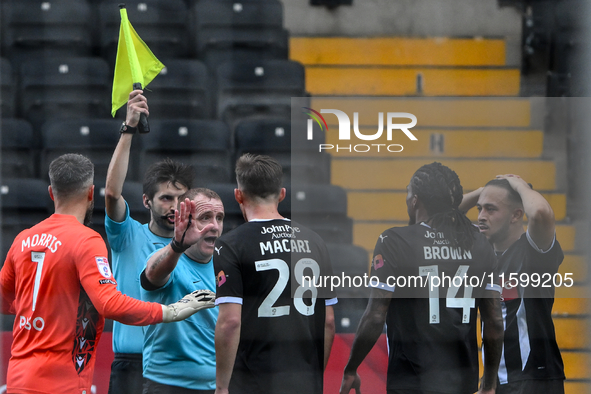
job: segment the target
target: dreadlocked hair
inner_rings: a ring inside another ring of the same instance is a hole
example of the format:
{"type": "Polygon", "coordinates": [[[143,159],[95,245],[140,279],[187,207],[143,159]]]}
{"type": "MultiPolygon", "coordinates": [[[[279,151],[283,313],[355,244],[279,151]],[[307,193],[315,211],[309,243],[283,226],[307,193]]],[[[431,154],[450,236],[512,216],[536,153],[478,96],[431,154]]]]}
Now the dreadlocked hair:
{"type": "Polygon", "coordinates": [[[426,209],[431,227],[450,235],[451,240],[455,247],[460,247],[464,250],[471,250],[477,229],[466,216],[458,208],[463,198],[463,190],[458,176],[454,171],[438,162],[434,162],[423,166],[416,171],[411,180],[411,191],[416,195],[426,209]]]}

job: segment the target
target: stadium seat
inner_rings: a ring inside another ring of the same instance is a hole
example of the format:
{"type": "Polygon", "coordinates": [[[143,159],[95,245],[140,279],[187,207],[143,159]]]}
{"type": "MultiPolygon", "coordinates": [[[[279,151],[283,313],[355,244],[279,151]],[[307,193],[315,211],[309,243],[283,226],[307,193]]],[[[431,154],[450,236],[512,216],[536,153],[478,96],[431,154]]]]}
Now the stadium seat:
{"type": "Polygon", "coordinates": [[[292,219],[310,228],[319,234],[323,238],[325,242],[351,244],[352,242],[352,220],[347,215],[347,198],[345,190],[338,186],[330,185],[292,185],[291,192],[291,209],[292,219]]]}
{"type": "MultiPolygon", "coordinates": [[[[187,27],[188,23],[188,10],[183,0],[134,0],[125,2],[129,20],[140,37],[147,45],[157,58],[187,57],[189,48],[187,27]]],[[[103,57],[108,60],[110,65],[114,67],[117,49],[121,19],[118,4],[122,2],[118,0],[103,0],[99,7],[99,31],[101,51],[103,57]]]]}
{"type": "Polygon", "coordinates": [[[81,0],[73,2],[68,0],[8,0],[3,2],[4,25],[7,25],[3,29],[4,37],[3,41],[7,52],[5,56],[9,57],[15,66],[21,64],[24,60],[33,58],[38,60],[43,57],[50,57],[89,56],[92,51],[92,45],[91,14],[90,6],[85,0],[81,0]]]}
{"type": "Polygon", "coordinates": [[[29,60],[21,66],[21,105],[22,115],[32,123],[34,130],[38,131],[43,122],[50,119],[107,117],[110,113],[110,99],[111,95],[109,78],[110,72],[106,62],[102,58],[88,57],[79,58],[57,58],[29,60]]]}
{"type": "Polygon", "coordinates": [[[38,179],[7,178],[3,178],[0,187],[0,203],[2,211],[2,261],[4,261],[7,253],[14,239],[21,231],[34,225],[48,217],[53,211],[53,205],[48,193],[48,183],[38,179]]]}
{"type": "Polygon", "coordinates": [[[219,66],[217,72],[217,116],[233,127],[237,121],[249,117],[277,117],[291,119],[291,97],[305,97],[304,67],[299,63],[285,60],[262,60],[254,63],[237,63],[227,62],[219,66]]]}
{"type": "Polygon", "coordinates": [[[2,118],[10,118],[15,116],[15,96],[16,92],[15,83],[15,76],[11,64],[7,58],[0,58],[0,113],[2,118]]]}
{"type": "Polygon", "coordinates": [[[178,59],[170,59],[163,61],[166,67],[161,72],[150,84],[144,93],[148,100],[149,109],[151,118],[170,118],[203,119],[212,117],[211,92],[213,87],[206,68],[204,64],[198,60],[178,59]]]}
{"type": "Polygon", "coordinates": [[[1,121],[0,125],[1,147],[2,148],[1,155],[2,177],[11,178],[32,178],[36,176],[36,159],[33,153],[37,145],[33,137],[33,132],[31,124],[25,120],[8,118],[1,121]]]}
{"type": "MultiPolygon", "coordinates": [[[[42,137],[43,145],[42,149],[40,173],[41,177],[46,178],[50,162],[55,158],[66,153],[79,153],[85,155],[94,163],[96,181],[105,180],[110,161],[120,136],[118,130],[122,122],[112,119],[70,119],[68,120],[55,120],[46,122],[42,128],[42,137]]],[[[135,160],[131,159],[128,173],[133,174],[135,160]]],[[[134,178],[128,175],[129,180],[134,178]]]]}
{"type": "Polygon", "coordinates": [[[351,277],[351,286],[348,281],[345,285],[341,285],[337,293],[339,298],[369,297],[369,290],[363,286],[358,286],[359,283],[357,278],[363,278],[369,271],[369,267],[368,254],[366,250],[356,245],[327,243],[327,247],[331,260],[333,271],[333,275],[340,278],[347,277],[351,277]]]}
{"type": "Polygon", "coordinates": [[[169,157],[177,161],[192,165],[196,172],[195,186],[200,186],[212,183],[223,183],[231,181],[231,149],[230,132],[224,122],[212,120],[195,120],[182,119],[178,120],[158,120],[150,122],[151,132],[143,136],[140,160],[141,174],[145,173],[146,169],[155,162],[169,157]]]}
{"type": "Polygon", "coordinates": [[[219,65],[226,61],[242,62],[260,59],[288,59],[288,33],[283,27],[283,6],[279,1],[271,0],[250,0],[244,1],[222,0],[201,0],[196,2],[192,8],[192,13],[195,23],[195,31],[193,35],[196,39],[195,45],[197,56],[205,62],[212,71],[216,70],[219,65]]]}
{"type": "MultiPolygon", "coordinates": [[[[244,153],[264,154],[272,156],[279,161],[284,170],[284,184],[288,187],[292,182],[301,184],[312,183],[330,183],[330,156],[324,152],[317,152],[318,144],[324,143],[324,133],[314,132],[314,140],[309,140],[292,135],[292,129],[290,119],[274,118],[265,118],[240,121],[235,127],[234,135],[236,159],[244,153]]],[[[298,128],[304,136],[305,128],[298,128]]]]}

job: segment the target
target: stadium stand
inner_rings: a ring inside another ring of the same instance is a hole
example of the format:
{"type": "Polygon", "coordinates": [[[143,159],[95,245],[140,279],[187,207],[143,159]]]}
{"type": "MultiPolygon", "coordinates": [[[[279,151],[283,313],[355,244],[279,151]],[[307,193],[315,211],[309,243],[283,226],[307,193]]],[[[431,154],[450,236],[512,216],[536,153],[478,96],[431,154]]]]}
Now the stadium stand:
{"type": "Polygon", "coordinates": [[[2,149],[1,156],[2,178],[31,178],[36,177],[37,173],[36,161],[33,153],[36,145],[33,135],[32,126],[26,120],[9,118],[1,120],[1,131],[0,135],[1,139],[0,145],[2,149]]]}
{"type": "Polygon", "coordinates": [[[320,235],[327,242],[347,244],[352,244],[352,221],[347,215],[347,200],[346,191],[340,187],[332,185],[292,185],[291,192],[291,218],[296,221],[310,228],[320,235]]]}
{"type": "Polygon", "coordinates": [[[195,185],[201,185],[212,183],[222,183],[231,182],[231,176],[233,172],[231,160],[231,146],[230,131],[223,122],[216,120],[206,120],[172,119],[170,120],[155,120],[150,122],[151,132],[143,136],[140,157],[140,174],[144,174],[147,168],[156,161],[168,157],[190,164],[195,168],[196,174],[195,185]]]}
{"type": "MultiPolygon", "coordinates": [[[[188,30],[189,20],[187,7],[183,0],[134,0],[125,2],[129,19],[137,33],[159,59],[164,58],[184,58],[189,57],[189,34],[188,30]]],[[[121,20],[118,0],[103,0],[99,5],[99,37],[102,56],[114,67],[121,20]]]]}
{"type": "Polygon", "coordinates": [[[3,178],[0,187],[1,206],[2,212],[2,261],[4,261],[11,244],[15,237],[23,230],[33,225],[46,218],[49,214],[53,212],[53,205],[48,193],[47,182],[37,179],[11,178],[3,178]]]}
{"type": "Polygon", "coordinates": [[[217,84],[217,116],[232,127],[236,121],[250,117],[282,117],[290,120],[290,113],[291,97],[302,97],[306,95],[304,88],[305,82],[304,70],[301,64],[292,61],[282,60],[261,60],[253,63],[240,63],[226,62],[218,67],[216,76],[217,84]]]}
{"type": "Polygon", "coordinates": [[[238,62],[250,62],[262,59],[287,59],[288,51],[288,33],[283,27],[283,6],[279,1],[259,0],[252,0],[239,2],[226,0],[198,0],[193,6],[191,11],[195,22],[193,35],[197,57],[205,62],[213,73],[218,66],[227,61],[238,62]]]}
{"type": "Polygon", "coordinates": [[[313,147],[324,142],[324,133],[315,133],[313,140],[306,140],[299,138],[292,138],[291,130],[292,130],[290,119],[274,118],[263,118],[261,119],[247,119],[239,122],[234,131],[235,160],[244,153],[267,154],[277,159],[282,165],[284,172],[284,185],[289,186],[292,182],[301,183],[330,183],[330,156],[325,153],[317,153],[313,147]]]}
{"type": "MultiPolygon", "coordinates": [[[[43,144],[41,157],[40,176],[46,180],[50,162],[62,154],[74,152],[86,155],[95,165],[95,179],[98,181],[106,179],[107,171],[111,157],[119,139],[118,131],[121,124],[120,120],[108,119],[70,119],[66,120],[53,120],[45,122],[42,128],[42,138],[43,144]]],[[[135,173],[134,160],[130,160],[130,173],[135,173]]]]}
{"type": "Polygon", "coordinates": [[[10,118],[15,116],[15,104],[16,90],[14,74],[12,67],[9,60],[5,58],[0,58],[0,114],[2,118],[10,118]]]}
{"type": "Polygon", "coordinates": [[[88,57],[48,58],[42,57],[38,59],[29,60],[23,63],[20,73],[21,87],[20,86],[21,115],[31,122],[36,132],[40,130],[41,124],[50,119],[79,118],[91,118],[106,117],[110,112],[109,100],[111,95],[108,64],[102,59],[97,57],[88,57]]]}
{"type": "Polygon", "coordinates": [[[10,59],[15,68],[28,59],[46,57],[90,56],[92,52],[92,30],[88,28],[91,24],[91,8],[85,0],[74,1],[62,0],[29,0],[25,1],[15,0],[7,0],[2,2],[3,44],[6,50],[6,56],[10,59]]]}
{"type": "Polygon", "coordinates": [[[204,119],[212,117],[212,97],[213,83],[204,64],[198,60],[184,59],[170,59],[162,61],[165,67],[146,89],[144,93],[149,102],[150,118],[155,119],[204,119]]]}
{"type": "MultiPolygon", "coordinates": [[[[196,186],[207,186],[219,193],[226,208],[225,233],[245,221],[234,198],[233,160],[245,151],[277,156],[286,169],[287,198],[280,204],[280,213],[317,230],[326,240],[336,273],[364,274],[379,232],[388,227],[406,224],[405,187],[413,172],[421,165],[437,159],[457,171],[466,190],[472,190],[499,173],[519,173],[549,200],[558,221],[557,234],[566,255],[560,271],[578,278],[573,289],[558,288],[553,311],[557,336],[566,367],[566,394],[589,392],[591,378],[588,330],[589,298],[582,295],[587,287],[588,263],[574,239],[580,236],[569,220],[564,162],[547,153],[555,138],[544,127],[540,103],[532,98],[517,98],[531,91],[523,90],[525,74],[531,71],[530,50],[540,55],[543,81],[540,95],[557,96],[580,95],[581,83],[571,65],[584,42],[577,33],[579,1],[531,1],[524,17],[523,65],[508,64],[509,40],[503,36],[415,38],[410,32],[404,37],[322,36],[290,37],[284,28],[283,3],[275,0],[137,0],[126,5],[133,27],[167,68],[146,90],[151,112],[151,134],[136,136],[124,194],[134,214],[148,219],[141,201],[140,177],[151,162],[168,156],[197,165],[196,186]],[[338,108],[351,115],[358,111],[362,133],[374,134],[377,113],[395,110],[414,113],[420,121],[413,131],[419,140],[411,142],[402,134],[395,134],[395,142],[384,139],[374,142],[404,144],[402,153],[369,152],[360,159],[348,149],[315,155],[305,154],[320,143],[338,144],[335,116],[327,115],[329,134],[314,125],[314,141],[292,137],[290,97],[305,97],[309,91],[314,96],[305,107],[338,108]],[[338,100],[333,96],[365,96],[363,101],[338,100]]],[[[61,149],[88,154],[97,165],[94,226],[104,237],[104,179],[121,121],[108,120],[110,88],[120,22],[118,0],[3,0],[1,7],[2,62],[1,72],[2,181],[0,187],[3,255],[17,233],[48,216],[50,203],[45,179],[49,157],[61,149]]],[[[343,297],[335,309],[338,334],[355,332],[367,299],[343,297]]],[[[331,18],[347,10],[343,7],[320,21],[332,36],[331,18]]],[[[105,394],[109,376],[97,374],[104,381],[96,393],[105,394]]],[[[507,0],[526,10],[525,1],[507,0]]],[[[10,319],[4,319],[3,328],[10,329],[10,319]]]]}

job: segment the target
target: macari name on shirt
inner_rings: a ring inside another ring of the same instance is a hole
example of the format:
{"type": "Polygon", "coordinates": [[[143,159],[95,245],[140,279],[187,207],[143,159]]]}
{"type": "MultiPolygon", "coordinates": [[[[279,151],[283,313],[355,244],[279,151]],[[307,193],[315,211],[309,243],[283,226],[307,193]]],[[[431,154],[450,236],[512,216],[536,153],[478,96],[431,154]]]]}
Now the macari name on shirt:
{"type": "Polygon", "coordinates": [[[50,234],[41,233],[43,234],[36,234],[31,237],[27,237],[26,239],[22,241],[21,252],[24,252],[25,248],[32,248],[37,246],[44,247],[48,248],[52,253],[55,253],[60,245],[63,243],[54,236],[50,234]]]}
{"type": "Polygon", "coordinates": [[[310,249],[308,240],[281,239],[283,240],[277,240],[264,242],[260,242],[261,255],[269,254],[273,254],[285,252],[304,253],[312,253],[310,249]]]}

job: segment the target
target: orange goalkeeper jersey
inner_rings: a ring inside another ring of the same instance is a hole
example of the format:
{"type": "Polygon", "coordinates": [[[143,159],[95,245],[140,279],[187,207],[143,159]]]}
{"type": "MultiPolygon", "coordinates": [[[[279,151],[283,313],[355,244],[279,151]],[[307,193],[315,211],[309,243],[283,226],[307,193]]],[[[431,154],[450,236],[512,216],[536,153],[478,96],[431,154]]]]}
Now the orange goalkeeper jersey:
{"type": "Polygon", "coordinates": [[[148,325],[162,322],[162,306],[156,303],[145,303],[126,296],[116,290],[116,283],[108,264],[106,246],[99,234],[79,222],[74,216],[55,214],[35,226],[20,233],[14,240],[0,274],[0,289],[3,299],[1,312],[17,314],[13,329],[13,340],[7,378],[7,392],[12,393],[65,393],[90,394],[97,346],[104,326],[104,318],[110,318],[132,325],[148,325]]]}

